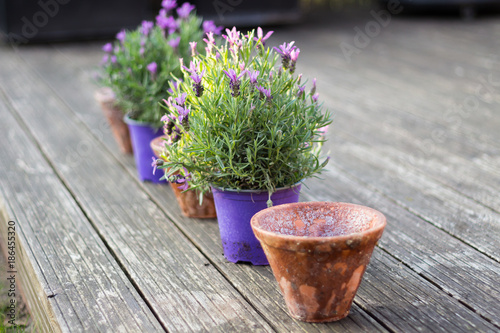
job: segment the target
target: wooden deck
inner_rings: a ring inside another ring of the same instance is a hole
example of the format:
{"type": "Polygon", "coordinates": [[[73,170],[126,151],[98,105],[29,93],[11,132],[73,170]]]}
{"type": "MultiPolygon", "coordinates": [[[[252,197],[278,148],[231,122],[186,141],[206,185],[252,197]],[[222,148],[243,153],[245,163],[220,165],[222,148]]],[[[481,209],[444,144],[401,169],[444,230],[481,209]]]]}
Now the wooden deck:
{"type": "Polygon", "coordinates": [[[375,20],[368,11],[312,16],[301,25],[276,28],[271,45],[294,40],[301,50],[298,71],[318,80],[318,90],[327,107],[336,114],[326,149],[330,151],[331,163],[322,178],[307,180],[300,200],[355,202],[384,212],[389,223],[366,273],[348,318],[331,324],[306,324],[290,318],[270,268],[230,263],[223,258],[216,220],[191,220],[182,216],[169,187],[138,182],[132,157],[120,154],[93,94],[96,88],[91,76],[101,58],[100,43],[85,43],[0,47],[0,228],[4,245],[8,220],[16,222],[17,242],[16,273],[40,331],[87,332],[259,332],[416,332],[496,332],[500,331],[500,17],[486,17],[467,23],[454,18],[395,17],[347,60],[340,45],[355,45],[356,26],[364,30],[367,23],[375,20]]]}

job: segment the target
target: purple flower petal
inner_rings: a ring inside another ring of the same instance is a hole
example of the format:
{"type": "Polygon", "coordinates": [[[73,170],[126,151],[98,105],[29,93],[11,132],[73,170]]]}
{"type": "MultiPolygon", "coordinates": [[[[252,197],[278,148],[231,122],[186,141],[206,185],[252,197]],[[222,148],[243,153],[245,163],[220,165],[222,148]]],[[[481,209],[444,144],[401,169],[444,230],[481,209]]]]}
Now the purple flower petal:
{"type": "Polygon", "coordinates": [[[103,51],[107,53],[111,53],[113,51],[113,47],[112,43],[106,43],[102,48],[103,51]]]}
{"type": "Polygon", "coordinates": [[[189,15],[194,8],[195,10],[195,6],[190,4],[190,3],[185,2],[187,3],[183,3],[183,4],[181,7],[177,8],[177,12],[178,16],[182,19],[185,19],[189,17],[189,15]]]}
{"type": "Polygon", "coordinates": [[[147,69],[152,75],[156,74],[157,70],[157,66],[156,62],[153,62],[147,65],[147,69]]]}
{"type": "Polygon", "coordinates": [[[122,43],[123,43],[126,37],[126,33],[125,30],[121,30],[116,36],[117,40],[118,40],[122,43]]]}
{"type": "Polygon", "coordinates": [[[178,45],[179,46],[180,41],[180,37],[180,36],[173,39],[171,39],[168,43],[172,48],[177,49],[178,45]]]}
{"type": "Polygon", "coordinates": [[[177,7],[177,5],[176,0],[163,0],[161,5],[165,10],[169,11],[177,7]]]}

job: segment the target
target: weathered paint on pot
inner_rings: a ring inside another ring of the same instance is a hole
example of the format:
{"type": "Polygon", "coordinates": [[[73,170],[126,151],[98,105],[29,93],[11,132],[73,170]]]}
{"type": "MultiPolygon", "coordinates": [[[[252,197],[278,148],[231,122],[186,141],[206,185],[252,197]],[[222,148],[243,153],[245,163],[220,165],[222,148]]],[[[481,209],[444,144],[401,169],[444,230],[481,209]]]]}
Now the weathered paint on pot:
{"type": "Polygon", "coordinates": [[[313,322],[324,322],[340,320],[348,315],[351,305],[375,246],[382,235],[386,222],[384,215],[373,209],[355,204],[326,202],[302,202],[304,203],[286,204],[266,209],[253,216],[251,223],[254,233],[261,243],[284,297],[291,316],[302,321],[313,322]]]}

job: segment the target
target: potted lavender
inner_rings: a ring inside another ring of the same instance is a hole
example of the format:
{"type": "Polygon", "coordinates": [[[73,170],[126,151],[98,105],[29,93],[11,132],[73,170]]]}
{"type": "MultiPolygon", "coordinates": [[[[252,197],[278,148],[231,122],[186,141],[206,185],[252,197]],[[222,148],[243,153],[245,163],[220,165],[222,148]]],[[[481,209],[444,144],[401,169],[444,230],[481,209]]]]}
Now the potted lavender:
{"type": "Polygon", "coordinates": [[[164,0],[156,22],[144,21],[136,30],[118,32],[116,42],[107,44],[102,48],[105,52],[102,69],[102,83],[111,89],[116,96],[116,103],[125,115],[125,120],[131,133],[132,145],[140,180],[160,181],[160,175],[153,175],[151,161],[153,153],[150,147],[150,140],[162,134],[161,125],[162,110],[158,103],[165,95],[169,86],[169,81],[175,76],[181,76],[179,57],[189,61],[192,55],[202,48],[201,44],[203,31],[212,32],[217,32],[218,28],[210,21],[203,22],[194,12],[194,6],[188,3],[178,7],[175,0],[164,0]]]}
{"type": "Polygon", "coordinates": [[[320,152],[324,139],[325,128],[331,121],[328,113],[324,114],[316,92],[315,81],[307,87],[301,76],[295,74],[296,64],[300,51],[293,42],[271,49],[264,44],[272,32],[264,34],[260,28],[245,35],[233,28],[224,34],[225,44],[217,46],[211,33],[205,38],[206,52],[195,56],[191,62],[183,67],[184,80],[175,90],[177,95],[166,100],[167,115],[163,118],[169,142],[165,150],[169,160],[160,167],[169,169],[166,176],[171,181],[183,184],[185,189],[207,192],[211,189],[214,196],[224,253],[227,259],[232,262],[245,261],[255,264],[267,264],[267,260],[250,227],[250,218],[258,211],[272,205],[298,201],[301,180],[321,172],[328,160],[320,158],[320,152]]]}

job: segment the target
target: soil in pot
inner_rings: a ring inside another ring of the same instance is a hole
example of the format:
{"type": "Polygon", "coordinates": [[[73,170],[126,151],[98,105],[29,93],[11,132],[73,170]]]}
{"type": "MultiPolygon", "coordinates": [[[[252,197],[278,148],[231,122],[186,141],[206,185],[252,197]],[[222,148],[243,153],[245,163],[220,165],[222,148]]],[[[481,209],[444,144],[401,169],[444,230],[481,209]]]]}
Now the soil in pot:
{"type": "Polygon", "coordinates": [[[324,322],[340,320],[348,315],[351,305],[376,244],[382,235],[386,222],[384,215],[377,211],[367,207],[345,203],[319,202],[303,202],[305,203],[288,204],[269,208],[258,213],[253,217],[251,222],[254,233],[261,243],[283,295],[291,316],[302,321],[313,322],[324,322]]]}

